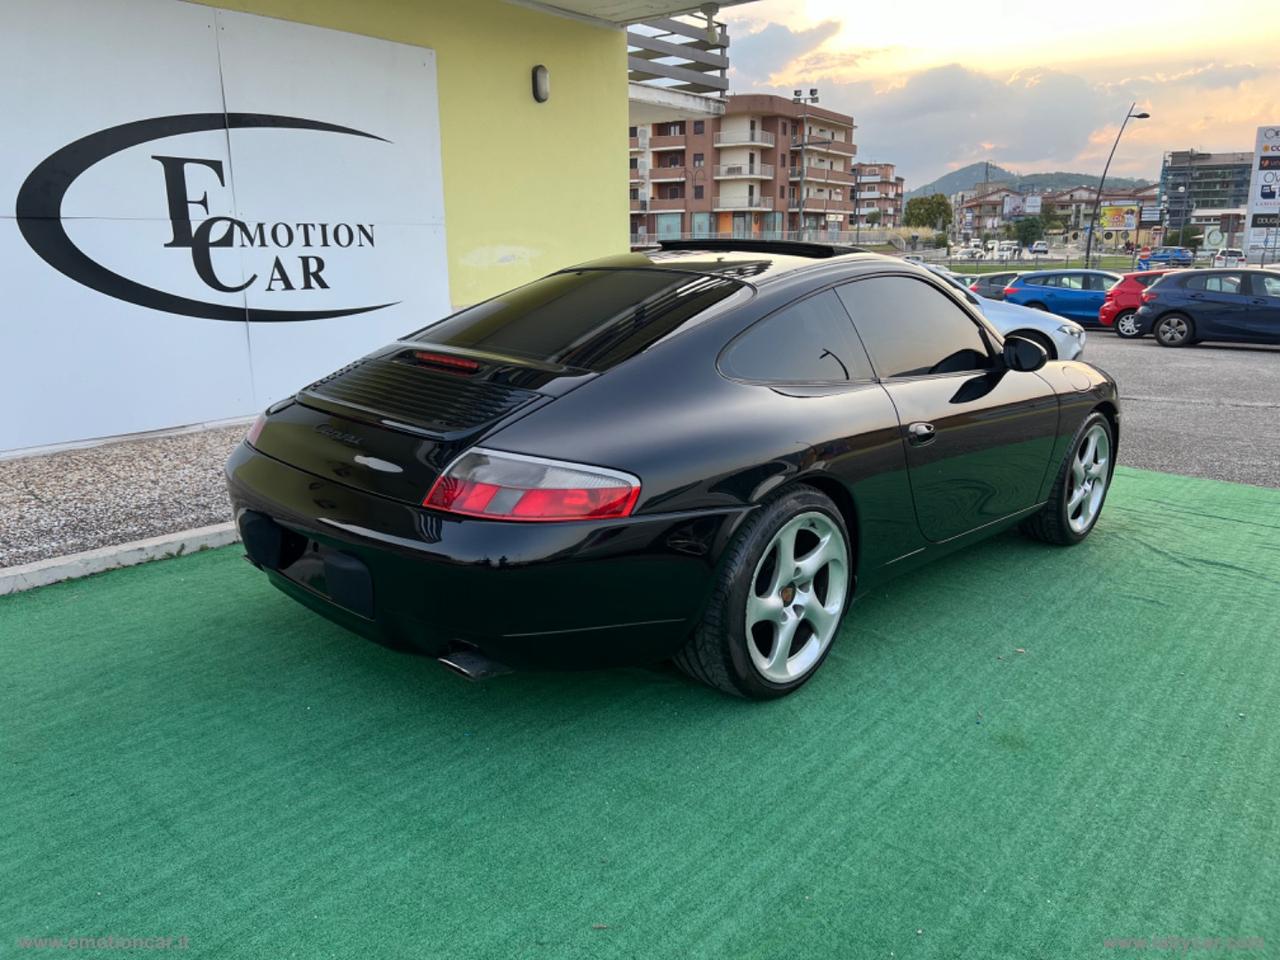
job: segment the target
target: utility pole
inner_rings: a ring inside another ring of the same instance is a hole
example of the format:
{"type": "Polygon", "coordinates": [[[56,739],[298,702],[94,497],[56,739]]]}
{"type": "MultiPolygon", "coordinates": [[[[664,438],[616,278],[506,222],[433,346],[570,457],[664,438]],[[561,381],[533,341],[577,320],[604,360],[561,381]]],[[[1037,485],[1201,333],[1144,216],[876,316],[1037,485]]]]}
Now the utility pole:
{"type": "Polygon", "coordinates": [[[1102,176],[1098,185],[1088,229],[1085,256],[1085,268],[1090,267],[1090,258],[1102,194],[1109,168],[1120,139],[1129,119],[1146,119],[1150,117],[1149,112],[1134,112],[1136,101],[1130,105],[1107,159],[1102,176]]]}

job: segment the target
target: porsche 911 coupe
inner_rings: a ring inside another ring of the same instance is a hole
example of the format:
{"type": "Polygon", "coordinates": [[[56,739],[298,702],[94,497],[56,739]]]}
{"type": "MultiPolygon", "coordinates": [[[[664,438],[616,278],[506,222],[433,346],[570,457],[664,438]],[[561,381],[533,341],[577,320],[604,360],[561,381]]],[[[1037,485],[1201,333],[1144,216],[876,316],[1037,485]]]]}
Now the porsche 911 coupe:
{"type": "Polygon", "coordinates": [[[505,667],[638,664],[670,659],[692,676],[730,694],[762,699],[787,695],[811,678],[826,657],[853,598],[880,582],[1016,524],[1039,540],[1068,545],[1085,539],[1099,518],[1115,464],[1120,421],[1115,381],[1086,362],[1048,360],[1041,345],[999,332],[942,280],[907,262],[830,245],[737,240],[675,242],[566,269],[461,311],[357,360],[265,411],[226,464],[229,489],[246,554],[280,590],[335,621],[381,642],[430,654],[475,677],[505,667]]]}

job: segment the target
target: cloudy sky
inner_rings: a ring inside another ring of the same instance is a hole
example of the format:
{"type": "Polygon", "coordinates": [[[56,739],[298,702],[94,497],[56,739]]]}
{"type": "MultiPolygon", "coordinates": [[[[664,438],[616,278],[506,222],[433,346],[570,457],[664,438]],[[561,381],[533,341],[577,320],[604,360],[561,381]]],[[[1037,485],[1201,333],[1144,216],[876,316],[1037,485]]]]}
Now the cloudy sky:
{"type": "Polygon", "coordinates": [[[1112,166],[1113,173],[1156,179],[1166,149],[1252,150],[1255,126],[1280,121],[1280,4],[1275,0],[1128,0],[1078,0],[1066,5],[1005,0],[856,3],[845,0],[761,0],[721,11],[731,30],[731,92],[773,92],[789,96],[793,87],[819,87],[823,106],[854,115],[860,159],[896,161],[909,189],[973,161],[988,159],[1021,172],[1057,170],[1099,172],[1130,101],[1153,114],[1151,119],[1130,123],[1112,166]]]}

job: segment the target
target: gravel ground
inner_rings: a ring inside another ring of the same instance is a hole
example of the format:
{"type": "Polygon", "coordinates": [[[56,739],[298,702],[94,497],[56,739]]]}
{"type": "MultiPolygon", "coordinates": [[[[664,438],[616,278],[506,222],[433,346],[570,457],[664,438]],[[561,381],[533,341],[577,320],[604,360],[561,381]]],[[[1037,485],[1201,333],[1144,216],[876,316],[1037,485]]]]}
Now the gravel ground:
{"type": "Polygon", "coordinates": [[[117,442],[34,457],[0,461],[0,568],[231,520],[230,511],[221,470],[230,452],[243,436],[247,427],[240,425],[197,432],[117,442]]]}
{"type": "MultiPolygon", "coordinates": [[[[0,568],[230,520],[221,467],[245,430],[244,425],[162,437],[133,440],[15,460],[0,460],[0,568]]],[[[1109,332],[1091,331],[1084,357],[1113,375],[1119,383],[1123,408],[1120,462],[1134,467],[1280,488],[1280,348],[1204,346],[1176,350],[1158,347],[1152,340],[1121,341],[1109,332]]]]}

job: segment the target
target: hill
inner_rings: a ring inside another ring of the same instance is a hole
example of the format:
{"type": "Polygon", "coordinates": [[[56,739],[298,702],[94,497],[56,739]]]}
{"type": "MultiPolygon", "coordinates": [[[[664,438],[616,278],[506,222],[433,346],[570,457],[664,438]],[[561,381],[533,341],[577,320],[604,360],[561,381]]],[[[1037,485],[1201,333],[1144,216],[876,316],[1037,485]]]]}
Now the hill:
{"type": "MultiPolygon", "coordinates": [[[[1100,178],[1095,174],[1064,172],[1037,173],[1021,175],[993,163],[989,164],[978,162],[948,173],[929,183],[906,192],[905,198],[942,193],[948,196],[960,191],[967,191],[987,180],[993,183],[1012,183],[1017,190],[1041,192],[1064,189],[1080,185],[1096,186],[1100,178]]],[[[1139,178],[1129,178],[1110,176],[1107,181],[1109,186],[1128,188],[1149,185],[1152,181],[1139,178]]]]}

